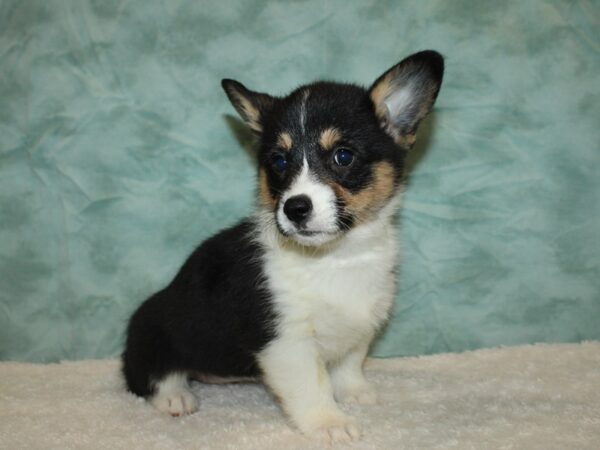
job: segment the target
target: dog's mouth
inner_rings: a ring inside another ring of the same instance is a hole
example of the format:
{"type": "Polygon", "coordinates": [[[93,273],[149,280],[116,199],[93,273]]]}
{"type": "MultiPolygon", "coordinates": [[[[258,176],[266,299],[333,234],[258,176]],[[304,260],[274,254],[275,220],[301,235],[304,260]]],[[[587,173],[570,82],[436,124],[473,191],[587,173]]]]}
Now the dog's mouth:
{"type": "Polygon", "coordinates": [[[308,229],[298,229],[291,232],[282,232],[283,235],[292,240],[302,245],[315,247],[324,244],[333,240],[338,236],[339,232],[337,231],[312,230],[308,229]]]}
{"type": "Polygon", "coordinates": [[[314,236],[322,234],[331,234],[333,233],[320,231],[314,230],[307,230],[299,229],[295,234],[306,237],[314,236]]]}

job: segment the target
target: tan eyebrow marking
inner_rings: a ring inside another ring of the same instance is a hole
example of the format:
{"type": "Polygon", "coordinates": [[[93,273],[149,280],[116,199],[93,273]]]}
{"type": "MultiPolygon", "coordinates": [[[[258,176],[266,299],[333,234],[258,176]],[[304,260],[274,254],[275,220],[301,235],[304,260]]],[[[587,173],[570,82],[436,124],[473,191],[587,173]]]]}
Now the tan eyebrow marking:
{"type": "Polygon", "coordinates": [[[277,145],[283,149],[284,150],[289,151],[292,149],[293,143],[292,139],[289,133],[285,132],[281,132],[283,133],[280,133],[277,139],[277,145]]]}
{"type": "Polygon", "coordinates": [[[319,143],[322,149],[327,151],[332,150],[335,145],[342,137],[340,131],[333,127],[330,127],[324,130],[323,130],[321,134],[319,139],[319,143]]]}

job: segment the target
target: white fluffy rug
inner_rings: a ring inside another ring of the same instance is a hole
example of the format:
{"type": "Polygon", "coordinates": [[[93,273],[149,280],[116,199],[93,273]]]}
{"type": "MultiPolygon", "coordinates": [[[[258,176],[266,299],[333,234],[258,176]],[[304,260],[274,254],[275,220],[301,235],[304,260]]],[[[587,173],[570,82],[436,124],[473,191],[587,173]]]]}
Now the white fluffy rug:
{"type": "MultiPolygon", "coordinates": [[[[471,449],[600,449],[600,341],[580,344],[525,346],[414,358],[370,360],[367,365],[367,375],[378,387],[381,399],[377,406],[349,407],[343,408],[358,417],[364,428],[363,439],[350,447],[358,449],[442,448],[471,449]]],[[[249,384],[220,386],[195,384],[194,389],[202,402],[198,413],[182,418],[172,418],[161,414],[145,402],[125,392],[119,373],[118,361],[102,360],[43,365],[6,362],[0,363],[0,449],[244,449],[309,449],[321,446],[293,430],[262,386],[249,384]]]]}

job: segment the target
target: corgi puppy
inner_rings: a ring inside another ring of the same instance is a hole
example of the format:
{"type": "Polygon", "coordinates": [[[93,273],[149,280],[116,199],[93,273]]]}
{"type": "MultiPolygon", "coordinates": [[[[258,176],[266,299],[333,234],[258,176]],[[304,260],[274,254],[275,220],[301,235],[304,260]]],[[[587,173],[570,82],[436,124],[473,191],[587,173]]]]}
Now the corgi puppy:
{"type": "Polygon", "coordinates": [[[405,157],[414,142],[418,125],[432,108],[441,85],[444,68],[443,57],[435,51],[422,51],[406,58],[386,71],[367,89],[351,84],[317,82],[299,87],[284,98],[251,91],[236,81],[225,79],[221,83],[232,105],[258,137],[258,205],[256,214],[206,240],[189,257],[171,283],[144,302],[130,318],[122,361],[123,372],[129,391],[146,398],[160,410],[175,416],[195,412],[199,402],[187,385],[191,377],[208,383],[261,379],[272,392],[293,423],[307,435],[320,435],[333,442],[349,442],[361,436],[357,422],[341,411],[337,402],[375,403],[376,392],[363,375],[362,366],[373,338],[387,319],[395,297],[397,256],[396,229],[392,221],[400,203],[405,157]]]}

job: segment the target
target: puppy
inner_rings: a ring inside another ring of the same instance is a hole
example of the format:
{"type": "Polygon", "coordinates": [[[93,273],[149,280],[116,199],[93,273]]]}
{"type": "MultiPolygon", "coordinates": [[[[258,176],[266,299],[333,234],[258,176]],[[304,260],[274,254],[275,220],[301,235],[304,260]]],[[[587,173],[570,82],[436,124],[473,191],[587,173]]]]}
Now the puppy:
{"type": "Polygon", "coordinates": [[[285,98],[251,91],[234,80],[223,79],[222,85],[233,106],[258,137],[258,207],[255,215],[207,240],[194,251],[169,285],[146,300],[130,318],[122,361],[124,377],[130,391],[146,398],[160,410],[175,416],[194,412],[199,402],[186,384],[191,376],[207,383],[260,379],[272,390],[295,425],[307,435],[319,434],[335,443],[356,440],[361,433],[355,420],[343,413],[335,402],[375,403],[376,392],[363,376],[362,366],[373,338],[388,317],[395,295],[395,270],[397,262],[396,231],[392,218],[399,207],[405,156],[414,143],[418,125],[433,107],[442,81],[444,66],[442,55],[430,50],[411,55],[381,75],[368,90],[352,84],[321,82],[300,86],[285,98]]]}

